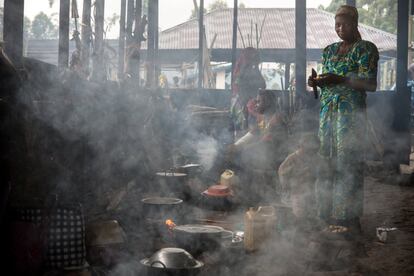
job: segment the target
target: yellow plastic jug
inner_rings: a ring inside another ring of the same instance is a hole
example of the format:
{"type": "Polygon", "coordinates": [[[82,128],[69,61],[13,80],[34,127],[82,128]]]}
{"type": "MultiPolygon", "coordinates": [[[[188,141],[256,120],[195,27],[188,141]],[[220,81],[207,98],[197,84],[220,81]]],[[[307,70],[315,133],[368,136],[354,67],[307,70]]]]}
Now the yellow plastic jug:
{"type": "Polygon", "coordinates": [[[251,252],[258,250],[263,243],[265,241],[276,234],[276,211],[274,207],[270,206],[259,206],[258,208],[250,207],[248,211],[245,213],[244,222],[245,229],[244,236],[244,246],[246,251],[251,252]]]}

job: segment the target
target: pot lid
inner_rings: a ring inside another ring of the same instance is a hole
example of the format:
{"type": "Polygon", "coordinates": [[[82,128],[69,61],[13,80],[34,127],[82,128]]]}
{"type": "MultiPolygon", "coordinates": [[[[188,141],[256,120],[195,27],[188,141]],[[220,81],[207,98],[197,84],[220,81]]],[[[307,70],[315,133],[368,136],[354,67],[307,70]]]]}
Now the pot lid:
{"type": "Polygon", "coordinates": [[[215,185],[211,186],[206,190],[203,193],[204,195],[218,197],[222,197],[231,196],[232,194],[232,193],[229,187],[224,185],[215,185]]]}
{"type": "Polygon", "coordinates": [[[140,201],[146,204],[157,204],[161,205],[168,204],[179,204],[183,202],[184,201],[178,198],[166,197],[148,197],[143,199],[140,201]]]}
{"type": "Polygon", "coordinates": [[[175,227],[173,231],[181,231],[192,234],[221,234],[224,230],[225,229],[219,226],[208,225],[194,224],[188,224],[186,225],[180,225],[175,227]]]}
{"type": "Polygon", "coordinates": [[[191,164],[186,164],[179,167],[180,168],[194,168],[194,167],[196,168],[201,167],[201,164],[189,163],[191,164]]]}
{"type": "Polygon", "coordinates": [[[150,258],[146,258],[142,260],[141,259],[141,263],[146,266],[164,269],[191,269],[203,267],[203,263],[194,259],[192,255],[185,250],[181,248],[164,248],[154,253],[150,258]]]}
{"type": "Polygon", "coordinates": [[[157,176],[174,177],[183,177],[187,176],[187,174],[179,172],[167,171],[163,172],[157,172],[156,174],[157,176]]]}

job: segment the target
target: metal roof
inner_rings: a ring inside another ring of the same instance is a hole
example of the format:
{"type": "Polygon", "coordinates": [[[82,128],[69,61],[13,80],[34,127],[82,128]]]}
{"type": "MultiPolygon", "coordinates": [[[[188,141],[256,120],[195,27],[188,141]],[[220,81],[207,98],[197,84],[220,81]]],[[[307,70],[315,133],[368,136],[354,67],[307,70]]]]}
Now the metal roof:
{"type": "MultiPolygon", "coordinates": [[[[245,46],[248,46],[248,37],[252,38],[253,47],[256,47],[256,23],[258,29],[259,37],[262,24],[264,21],[261,41],[258,48],[273,49],[284,49],[295,48],[295,8],[244,8],[239,10],[238,15],[238,23],[245,42],[245,46]]],[[[322,49],[328,45],[339,40],[334,28],[334,14],[326,12],[322,10],[313,8],[307,9],[307,48],[322,49]]],[[[216,33],[217,35],[213,48],[223,49],[227,49],[231,48],[232,40],[232,31],[233,9],[219,9],[206,14],[204,19],[207,41],[208,46],[216,33]]],[[[193,19],[161,32],[159,36],[159,49],[193,49],[198,48],[198,21],[193,19]]],[[[359,24],[359,28],[362,38],[375,43],[380,51],[388,50],[396,48],[396,35],[389,33],[380,30],[363,24],[359,24]]],[[[242,39],[238,31],[238,48],[243,48],[242,39]]]]}
{"type": "MultiPolygon", "coordinates": [[[[245,8],[239,10],[238,22],[247,47],[248,34],[253,34],[253,43],[255,48],[256,35],[255,24],[257,24],[259,34],[263,20],[264,22],[261,41],[259,46],[261,50],[261,57],[263,61],[270,61],[286,59],[291,63],[294,59],[294,51],[290,50],[295,48],[295,8],[245,8]],[[276,50],[279,57],[274,56],[276,50]]],[[[198,21],[193,19],[163,31],[159,35],[160,60],[176,63],[180,63],[186,59],[194,59],[198,53],[198,21]]],[[[208,46],[210,46],[212,38],[217,34],[216,40],[212,52],[212,60],[221,61],[229,61],[231,56],[232,30],[233,9],[223,9],[215,11],[206,14],[204,19],[208,46]]],[[[329,44],[339,40],[334,29],[334,15],[320,9],[307,9],[307,49],[323,49],[329,44]]],[[[58,55],[58,40],[28,40],[26,56],[52,64],[57,65],[58,55]]],[[[359,29],[363,39],[374,42],[381,51],[396,50],[396,35],[385,32],[375,28],[360,24],[359,29]]],[[[113,49],[118,52],[118,39],[104,40],[113,49]]],[[[308,52],[308,59],[316,60],[320,58],[320,50],[317,50],[313,56],[308,52]]],[[[70,40],[70,54],[75,50],[75,43],[70,40]]],[[[238,33],[238,48],[243,48],[239,31],[238,33]]],[[[142,43],[143,58],[147,43],[142,43]]]]}

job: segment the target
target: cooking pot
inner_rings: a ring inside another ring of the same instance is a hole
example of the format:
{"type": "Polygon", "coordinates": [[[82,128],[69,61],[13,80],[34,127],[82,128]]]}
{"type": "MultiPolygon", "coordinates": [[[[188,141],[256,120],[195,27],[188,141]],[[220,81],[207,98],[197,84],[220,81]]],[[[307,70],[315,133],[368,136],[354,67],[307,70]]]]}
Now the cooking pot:
{"type": "Polygon", "coordinates": [[[156,187],[157,191],[162,194],[166,196],[171,196],[178,197],[183,199],[187,199],[189,195],[189,188],[187,184],[188,175],[186,173],[174,171],[173,169],[167,171],[157,172],[155,175],[158,181],[159,186],[156,187]]]}
{"type": "Polygon", "coordinates": [[[196,275],[204,265],[203,263],[194,259],[192,255],[185,250],[181,248],[174,248],[165,248],[161,249],[155,253],[149,258],[142,259],[141,264],[147,267],[148,275],[196,275]]]}
{"type": "Polygon", "coordinates": [[[143,215],[145,219],[160,220],[171,219],[173,220],[179,217],[183,200],[178,198],[168,197],[148,197],[141,200],[142,204],[143,215]]]}
{"type": "Polygon", "coordinates": [[[180,225],[173,228],[174,237],[176,242],[178,246],[183,248],[189,251],[192,255],[197,255],[203,252],[217,249],[225,237],[227,239],[232,236],[232,232],[225,230],[222,227],[210,225],[192,224],[187,224],[185,225],[180,225]]]}
{"type": "Polygon", "coordinates": [[[233,193],[228,186],[222,185],[211,185],[208,189],[201,193],[200,203],[203,208],[215,210],[223,211],[231,209],[234,205],[233,204],[233,193]]]}

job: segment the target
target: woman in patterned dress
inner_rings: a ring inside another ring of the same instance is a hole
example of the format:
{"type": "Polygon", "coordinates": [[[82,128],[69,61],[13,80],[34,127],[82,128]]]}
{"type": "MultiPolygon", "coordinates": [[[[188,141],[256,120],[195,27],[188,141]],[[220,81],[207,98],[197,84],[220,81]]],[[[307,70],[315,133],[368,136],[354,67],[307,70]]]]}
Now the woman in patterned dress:
{"type": "Polygon", "coordinates": [[[321,87],[320,103],[321,101],[319,130],[320,146],[320,154],[329,165],[329,172],[321,173],[316,184],[316,196],[318,208],[318,214],[320,218],[336,226],[342,226],[346,229],[360,231],[359,217],[363,214],[364,149],[366,114],[366,91],[375,91],[377,84],[377,67],[379,56],[377,48],[373,43],[361,39],[358,29],[358,13],[355,7],[344,5],[339,8],[335,16],[335,31],[342,41],[331,44],[324,49],[322,58],[323,62],[322,74],[315,78],[310,76],[308,80],[308,86],[317,86],[321,87]]]}

